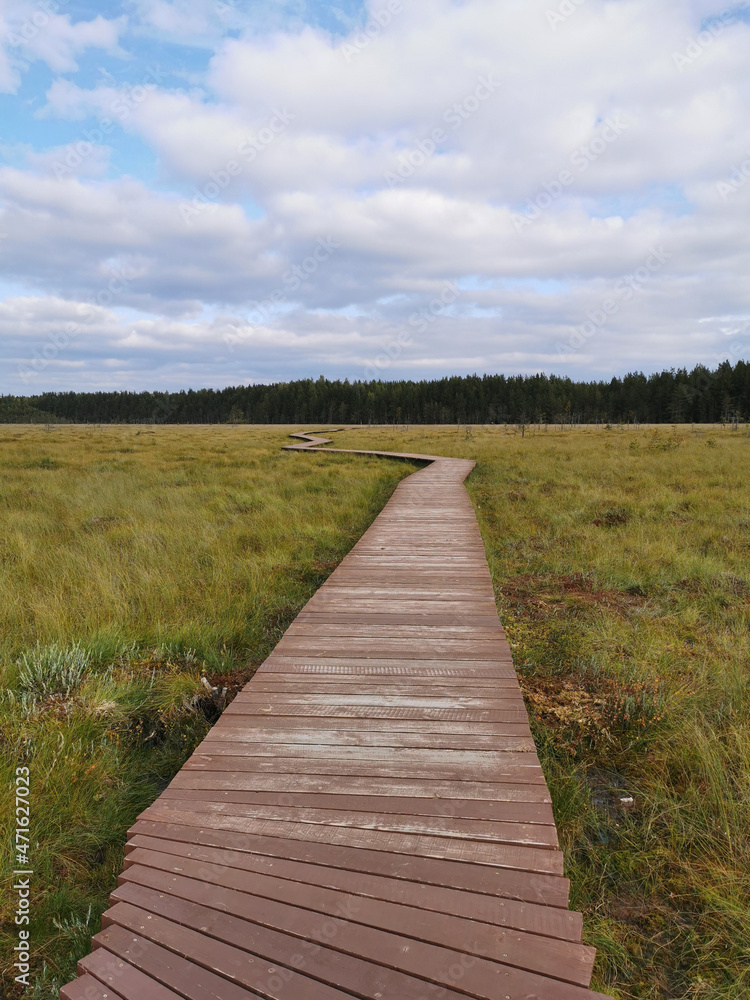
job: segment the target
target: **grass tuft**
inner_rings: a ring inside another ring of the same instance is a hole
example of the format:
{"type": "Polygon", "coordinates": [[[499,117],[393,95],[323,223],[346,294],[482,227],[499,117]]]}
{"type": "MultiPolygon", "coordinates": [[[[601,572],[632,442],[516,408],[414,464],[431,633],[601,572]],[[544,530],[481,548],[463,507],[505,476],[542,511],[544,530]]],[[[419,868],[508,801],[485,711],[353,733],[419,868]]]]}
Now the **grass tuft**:
{"type": "Polygon", "coordinates": [[[91,663],[90,653],[76,642],[67,647],[56,644],[44,647],[38,645],[32,650],[22,653],[18,665],[17,692],[21,703],[27,711],[31,711],[40,703],[52,698],[66,699],[75,692],[82,682],[91,663]]]}

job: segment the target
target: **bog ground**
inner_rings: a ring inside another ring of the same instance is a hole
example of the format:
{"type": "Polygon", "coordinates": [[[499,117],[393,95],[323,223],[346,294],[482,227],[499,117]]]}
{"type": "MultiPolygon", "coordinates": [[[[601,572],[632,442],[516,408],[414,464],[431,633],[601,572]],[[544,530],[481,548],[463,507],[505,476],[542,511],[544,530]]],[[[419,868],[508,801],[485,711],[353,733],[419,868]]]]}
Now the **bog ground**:
{"type": "MultiPolygon", "coordinates": [[[[703,427],[506,432],[503,428],[453,427],[351,429],[336,435],[336,446],[429,452],[478,459],[468,485],[479,517],[503,621],[509,634],[554,803],[576,907],[584,910],[589,941],[599,949],[593,985],[620,997],[741,998],[750,988],[750,847],[746,833],[750,815],[748,500],[745,481],[750,443],[746,432],[703,427]]],[[[179,767],[221,709],[223,687],[230,693],[249,677],[298,610],[376,514],[407,466],[359,457],[281,454],[289,428],[224,427],[0,428],[0,649],[3,667],[2,742],[2,850],[9,868],[12,771],[22,759],[32,768],[36,955],[47,964],[30,996],[51,998],[82,955],[119,870],[125,829],[179,767]],[[220,691],[212,698],[200,677],[220,691]]],[[[3,962],[14,929],[4,924],[3,962]]]]}

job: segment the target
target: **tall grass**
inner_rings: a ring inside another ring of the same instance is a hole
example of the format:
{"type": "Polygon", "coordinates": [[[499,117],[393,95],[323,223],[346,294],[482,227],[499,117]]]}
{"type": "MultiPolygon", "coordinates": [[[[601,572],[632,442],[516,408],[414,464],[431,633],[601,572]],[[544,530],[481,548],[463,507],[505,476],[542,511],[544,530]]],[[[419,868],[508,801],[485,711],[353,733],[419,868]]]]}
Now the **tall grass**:
{"type": "Polygon", "coordinates": [[[31,772],[33,988],[24,995],[35,1000],[52,1000],[86,951],[122,865],[125,830],[173,776],[217,716],[222,701],[211,697],[202,681],[232,694],[249,678],[301,607],[374,518],[399,479],[411,470],[403,463],[282,452],[288,429],[260,430],[244,426],[159,428],[0,427],[0,849],[3,883],[0,940],[3,968],[0,995],[19,996],[10,965],[15,936],[11,882],[15,767],[27,764],[31,772]]]}
{"type": "Polygon", "coordinates": [[[622,1000],[737,1000],[750,996],[750,439],[747,431],[700,427],[553,430],[549,429],[456,428],[374,429],[337,435],[337,445],[413,450],[478,458],[478,466],[469,481],[495,584],[498,607],[511,642],[546,775],[551,788],[575,906],[584,910],[587,941],[598,948],[594,985],[622,1000]]]}
{"type": "Polygon", "coordinates": [[[351,540],[374,509],[371,495],[377,484],[403,472],[402,466],[388,468],[343,456],[298,461],[298,456],[280,451],[285,430],[266,433],[243,427],[168,429],[70,428],[0,432],[0,515],[4,529],[0,546],[0,655],[11,660],[30,645],[79,640],[95,645],[105,655],[127,643],[176,643],[210,656],[223,647],[242,651],[263,646],[270,616],[278,614],[277,594],[282,591],[290,608],[297,607],[301,594],[321,577],[311,564],[323,565],[340,555],[342,529],[351,540]]]}

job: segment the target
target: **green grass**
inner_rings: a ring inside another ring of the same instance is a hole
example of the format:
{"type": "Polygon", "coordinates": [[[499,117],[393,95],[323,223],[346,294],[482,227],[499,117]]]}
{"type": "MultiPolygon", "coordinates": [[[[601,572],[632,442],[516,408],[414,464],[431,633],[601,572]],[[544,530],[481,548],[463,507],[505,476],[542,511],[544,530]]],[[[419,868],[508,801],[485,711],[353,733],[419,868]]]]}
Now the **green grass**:
{"type": "Polygon", "coordinates": [[[76,960],[86,953],[122,864],[126,829],[175,774],[220,710],[200,678],[232,696],[268,654],[294,616],[378,513],[398,480],[412,468],[403,463],[338,456],[299,455],[280,451],[290,428],[209,427],[165,428],[0,427],[0,856],[2,863],[1,995],[18,996],[9,958],[18,939],[13,924],[13,786],[16,766],[27,765],[31,772],[34,987],[23,995],[38,1000],[56,997],[59,986],[74,976],[76,960]]]}
{"type": "MultiPolygon", "coordinates": [[[[525,430],[452,427],[355,429],[336,435],[336,446],[423,451],[478,459],[467,485],[477,510],[502,618],[509,635],[553,799],[575,906],[584,911],[586,940],[599,949],[593,986],[624,1000],[739,1000],[750,995],[750,510],[746,483],[750,445],[747,432],[712,428],[525,430]]],[[[364,530],[408,466],[356,457],[284,454],[285,428],[0,429],[0,645],[5,693],[0,716],[2,822],[11,815],[10,784],[18,761],[31,764],[35,839],[34,938],[39,961],[34,999],[51,998],[85,952],[120,868],[125,829],[177,770],[218,712],[199,678],[235,690],[273,646],[295,612],[364,530]]],[[[11,841],[7,823],[0,830],[4,853],[11,841]]],[[[13,936],[4,925],[3,955],[13,936]]]]}
{"type": "Polygon", "coordinates": [[[720,428],[667,428],[558,431],[457,428],[374,429],[337,435],[336,445],[401,449],[475,457],[479,462],[467,485],[477,510],[496,590],[498,607],[510,639],[555,808],[574,905],[585,913],[585,940],[599,949],[593,985],[615,997],[645,1000],[737,1000],[750,996],[750,491],[750,436],[720,428]]]}

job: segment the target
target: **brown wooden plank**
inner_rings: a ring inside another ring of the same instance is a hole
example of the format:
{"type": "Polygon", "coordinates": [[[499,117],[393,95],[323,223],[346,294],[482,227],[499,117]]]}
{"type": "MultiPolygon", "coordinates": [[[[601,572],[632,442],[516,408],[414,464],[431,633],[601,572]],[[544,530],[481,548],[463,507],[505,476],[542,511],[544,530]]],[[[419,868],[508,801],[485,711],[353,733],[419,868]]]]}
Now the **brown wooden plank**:
{"type": "Polygon", "coordinates": [[[357,872],[458,889],[551,906],[567,907],[569,883],[563,876],[528,872],[498,866],[481,866],[467,862],[423,856],[401,855],[354,846],[345,846],[256,835],[205,827],[194,827],[172,823],[138,820],[129,832],[129,843],[137,847],[140,836],[199,845],[306,862],[357,872]]]}
{"type": "Polygon", "coordinates": [[[356,719],[333,716],[301,718],[263,714],[254,715],[252,711],[232,713],[227,710],[222,716],[219,724],[222,732],[230,733],[233,728],[244,730],[251,726],[277,732],[298,730],[323,731],[333,731],[340,733],[383,734],[390,738],[399,733],[435,737],[447,736],[472,738],[477,737],[530,736],[528,719],[512,722],[474,723],[469,727],[459,722],[417,719],[356,719]]]}
{"type": "Polygon", "coordinates": [[[487,588],[482,584],[472,587],[465,585],[448,587],[444,581],[441,587],[410,586],[394,583],[378,587],[371,585],[365,587],[347,586],[337,583],[324,584],[317,593],[322,597],[329,597],[333,600],[345,602],[352,598],[362,597],[367,598],[385,597],[387,600],[402,599],[409,601],[473,601],[487,599],[487,588]]]}
{"type": "Polygon", "coordinates": [[[207,814],[206,823],[211,815],[233,815],[256,819],[267,819],[327,826],[410,833],[420,835],[487,841],[500,844],[518,844],[554,848],[558,846],[554,825],[536,824],[521,821],[477,820],[454,817],[427,817],[406,813],[379,813],[360,810],[305,807],[298,804],[278,805],[242,803],[201,799],[186,793],[183,797],[160,797],[160,804],[163,808],[207,814]]]}
{"type": "Polygon", "coordinates": [[[192,963],[218,972],[228,980],[250,985],[272,1000],[344,1000],[352,995],[375,999],[378,994],[412,1000],[437,1000],[442,996],[460,997],[456,992],[441,993],[421,980],[342,953],[326,946],[325,929],[330,921],[318,919],[315,936],[306,948],[299,937],[284,934],[208,908],[133,885],[124,885],[113,892],[114,906],[103,915],[102,923],[108,927],[115,925],[148,939],[164,948],[189,958],[192,963]]]}
{"type": "Polygon", "coordinates": [[[594,955],[593,949],[567,941],[551,940],[516,930],[491,928],[483,924],[453,915],[439,914],[409,905],[371,899],[330,889],[290,882],[271,876],[254,874],[186,860],[183,872],[175,873],[137,865],[132,866],[120,876],[119,885],[133,883],[232,914],[246,920],[288,933],[301,933],[306,937],[318,918],[311,914],[325,914],[335,920],[345,914],[347,918],[336,924],[337,929],[356,935],[354,924],[449,948],[504,964],[586,985],[590,979],[594,955]]]}
{"type": "MultiPolygon", "coordinates": [[[[371,570],[367,574],[367,580],[378,586],[388,586],[395,585],[424,587],[433,583],[444,586],[446,573],[434,573],[435,580],[431,581],[432,573],[413,571],[404,573],[391,569],[386,571],[371,570]]],[[[480,611],[473,608],[466,608],[462,601],[464,615],[440,613],[428,606],[420,606],[416,613],[411,611],[410,615],[419,614],[426,617],[446,617],[453,619],[466,616],[471,620],[478,620],[478,624],[494,627],[497,617],[496,609],[480,611]]],[[[342,601],[333,611],[317,610],[308,602],[299,613],[305,619],[310,616],[337,614],[352,614],[346,607],[346,602],[342,601]]],[[[345,570],[341,567],[344,582],[348,577],[361,582],[362,574],[359,570],[345,570]]],[[[456,578],[460,581],[473,584],[477,578],[473,576],[462,576],[458,573],[452,572],[451,579],[456,578]]],[[[492,592],[484,584],[484,592],[479,599],[485,605],[492,592]]],[[[326,596],[328,592],[325,583],[316,594],[326,596]]]]}
{"type": "MultiPolygon", "coordinates": [[[[439,996],[462,995],[441,985],[453,982],[449,967],[459,964],[465,952],[433,945],[334,917],[325,917],[293,907],[281,908],[255,897],[254,913],[256,921],[263,915],[270,921],[284,922],[284,932],[211,908],[204,903],[183,900],[145,887],[125,884],[112,893],[117,904],[103,916],[103,925],[118,924],[140,932],[145,936],[214,969],[220,965],[223,976],[247,974],[242,958],[243,951],[272,951],[274,956],[282,954],[279,964],[291,964],[290,950],[295,947],[294,939],[329,947],[336,956],[326,974],[329,986],[357,991],[355,995],[374,998],[383,995],[416,1000],[439,996]],[[143,909],[151,912],[151,920],[142,918],[143,909]],[[356,975],[350,972],[356,962],[356,975]]],[[[461,991],[482,1000],[496,1000],[500,989],[519,996],[540,995],[551,1000],[579,1000],[590,995],[585,988],[474,956],[462,965],[466,971],[460,982],[461,991]]],[[[569,968],[561,963],[557,973],[565,975],[569,968]]],[[[577,946],[568,945],[573,955],[577,946]]]]}
{"type": "Polygon", "coordinates": [[[490,626],[475,627],[464,623],[460,625],[428,624],[390,624],[374,623],[368,624],[361,621],[341,621],[331,614],[331,622],[312,622],[308,619],[296,619],[288,629],[287,635],[294,636],[334,637],[355,638],[419,638],[450,639],[458,641],[474,641],[478,639],[495,642],[504,638],[501,629],[490,626]]]}
{"type": "Polygon", "coordinates": [[[391,694],[388,690],[375,694],[360,694],[352,690],[339,694],[311,690],[301,695],[294,692],[281,692],[268,699],[253,689],[242,692],[232,704],[247,705],[270,702],[280,705],[295,705],[302,703],[311,706],[321,706],[328,709],[353,706],[381,706],[387,708],[402,708],[461,710],[482,709],[500,711],[506,706],[522,711],[524,703],[519,691],[507,690],[473,693],[469,690],[443,695],[437,693],[433,695],[427,687],[415,695],[402,694],[397,690],[391,694]]]}
{"type": "MultiPolygon", "coordinates": [[[[183,958],[155,944],[147,938],[133,933],[113,924],[95,936],[93,942],[98,954],[101,949],[136,968],[144,975],[188,1000],[208,1000],[219,996],[223,1000],[254,1000],[265,995],[253,990],[249,990],[202,968],[192,961],[183,958]]],[[[144,919],[148,921],[149,915],[144,913],[144,919]]],[[[315,999],[320,1000],[320,993],[315,999]]]]}
{"type": "MultiPolygon", "coordinates": [[[[112,987],[113,991],[118,991],[125,1000],[179,1000],[185,994],[175,992],[142,972],[123,957],[106,950],[95,937],[92,942],[96,950],[82,959],[78,964],[79,975],[91,977],[106,987],[112,987]]],[[[132,941],[135,952],[138,941],[132,941]]]]}
{"type": "Polygon", "coordinates": [[[401,625],[419,627],[474,627],[496,631],[496,620],[492,615],[466,614],[433,614],[428,606],[415,613],[384,613],[372,612],[350,613],[344,604],[341,608],[335,608],[329,611],[316,611],[303,609],[293,622],[301,624],[331,623],[373,625],[401,625]]]}
{"type": "MultiPolygon", "coordinates": [[[[464,678],[419,678],[392,677],[387,681],[359,676],[318,674],[315,684],[318,694],[343,694],[347,693],[380,694],[387,688],[388,692],[401,696],[410,694],[446,697],[468,695],[504,696],[506,692],[513,697],[517,696],[516,681],[511,678],[472,678],[470,683],[464,678]]],[[[310,680],[303,675],[290,673],[270,675],[262,674],[256,676],[253,687],[256,694],[273,692],[278,693],[304,693],[310,690],[310,680]]]]}
{"type": "Polygon", "coordinates": [[[289,652],[283,653],[275,650],[262,666],[263,670],[267,664],[284,663],[303,664],[307,663],[319,665],[323,662],[334,665],[375,666],[392,666],[413,667],[418,673],[422,668],[449,669],[461,670],[467,677],[474,675],[496,676],[495,671],[506,671],[504,676],[511,676],[510,671],[513,666],[510,651],[504,643],[500,643],[491,657],[479,658],[457,654],[436,660],[426,652],[422,657],[410,657],[407,663],[402,663],[402,658],[397,656],[360,656],[356,651],[343,654],[339,652],[312,656],[297,652],[289,652]]]}
{"type": "Polygon", "coordinates": [[[158,801],[142,813],[143,819],[165,824],[177,824],[201,830],[208,826],[214,830],[349,847],[422,857],[468,862],[474,865],[512,868],[519,871],[552,875],[563,875],[563,862],[561,852],[545,848],[506,844],[500,845],[470,840],[459,840],[426,835],[405,834],[386,831],[328,827],[289,821],[266,820],[243,816],[225,815],[207,815],[203,813],[169,808],[165,803],[158,801]]]}
{"type": "Polygon", "coordinates": [[[96,980],[87,974],[84,975],[63,987],[60,992],[60,1000],[124,1000],[121,994],[116,993],[113,989],[96,980]]]}
{"type": "Polygon", "coordinates": [[[204,801],[245,803],[259,805],[285,805],[303,808],[310,807],[357,812],[375,812],[379,814],[405,814],[411,816],[440,816],[462,819],[534,823],[555,826],[551,805],[541,802],[494,800],[466,800],[456,799],[444,800],[424,797],[357,795],[274,791],[270,792],[217,789],[188,789],[171,785],[161,794],[161,799],[178,799],[204,801]]]}
{"type": "Polygon", "coordinates": [[[406,676],[408,671],[415,677],[441,676],[482,677],[514,677],[514,672],[511,660],[504,657],[486,661],[453,659],[440,661],[410,659],[408,663],[393,659],[345,657],[324,657],[313,659],[302,656],[281,656],[273,654],[257,669],[257,675],[272,671],[327,674],[338,672],[346,674],[357,673],[363,676],[406,676]]]}
{"type": "MultiPolygon", "coordinates": [[[[428,606],[431,614],[459,614],[468,608],[472,614],[490,615],[497,612],[494,599],[488,596],[485,600],[460,601],[442,600],[438,601],[398,600],[383,598],[367,598],[347,599],[344,604],[349,613],[360,612],[399,613],[411,612],[424,614],[428,606]]],[[[338,600],[331,597],[314,597],[306,607],[310,610],[329,611],[338,606],[338,600]]]]}
{"type": "Polygon", "coordinates": [[[173,780],[169,788],[225,789],[269,791],[336,792],[340,794],[375,795],[439,798],[449,801],[459,798],[481,801],[550,802],[550,796],[545,784],[530,784],[506,782],[486,782],[431,779],[402,779],[393,777],[377,778],[369,775],[301,774],[295,769],[293,773],[214,772],[182,769],[173,780]]]}
{"type": "Polygon", "coordinates": [[[525,750],[534,751],[535,747],[530,735],[488,736],[469,734],[464,735],[440,734],[416,734],[400,732],[376,732],[368,731],[300,728],[281,730],[239,724],[230,726],[216,725],[201,746],[216,742],[249,742],[288,745],[317,745],[330,744],[340,747],[389,747],[496,751],[505,750],[525,750]]]}
{"type": "MultiPolygon", "coordinates": [[[[359,703],[389,703],[395,698],[398,705],[409,699],[428,699],[431,707],[449,707],[452,702],[460,707],[478,707],[492,709],[508,707],[519,708],[525,704],[517,689],[513,687],[512,681],[502,679],[491,685],[480,683],[471,686],[459,678],[442,680],[431,678],[407,680],[399,675],[391,678],[362,677],[358,683],[357,678],[350,675],[340,676],[325,674],[315,682],[315,697],[330,700],[331,708],[335,709],[341,703],[352,704],[352,697],[368,700],[359,703]]],[[[259,700],[270,704],[276,699],[307,697],[311,692],[312,683],[303,675],[286,675],[263,675],[259,677],[252,696],[243,694],[239,703],[245,706],[259,700]]]]}
{"type": "MultiPolygon", "coordinates": [[[[244,774],[253,775],[307,774],[385,778],[424,779],[462,781],[471,778],[479,781],[544,785],[544,778],[539,764],[526,764],[511,760],[502,765],[477,765],[471,776],[450,764],[393,763],[361,760],[307,759],[296,757],[276,758],[211,756],[195,754],[183,765],[183,770],[201,773],[231,773],[237,776],[244,774]]],[[[514,757],[527,755],[507,755],[514,757]]]]}
{"type": "Polygon", "coordinates": [[[249,703],[235,699],[227,710],[234,715],[255,716],[261,718],[287,716],[297,720],[309,717],[330,719],[332,716],[336,718],[363,719],[397,721],[412,720],[416,721],[457,722],[465,728],[468,723],[501,723],[505,722],[521,724],[528,720],[521,707],[505,710],[496,710],[473,708],[422,707],[417,705],[385,706],[368,703],[357,705],[335,705],[332,712],[327,711],[325,704],[308,704],[303,697],[295,701],[287,698],[274,712],[274,706],[266,700],[252,699],[249,703]]]}
{"type": "Polygon", "coordinates": [[[257,757],[279,759],[289,757],[311,760],[320,759],[360,762],[385,762],[402,765],[414,764],[424,766],[445,765],[464,775],[484,776],[487,772],[492,776],[508,768],[540,768],[534,748],[503,750],[472,750],[452,748],[426,748],[358,745],[348,746],[337,743],[311,744],[246,742],[237,736],[230,741],[215,739],[208,736],[190,758],[199,761],[215,759],[220,756],[238,756],[255,763],[252,759],[257,757]]]}
{"type": "Polygon", "coordinates": [[[211,998],[230,1000],[263,997],[281,1000],[292,989],[301,1000],[342,1000],[347,995],[328,988],[290,969],[285,969],[283,976],[275,963],[235,948],[229,947],[142,910],[124,904],[105,912],[102,919],[103,929],[94,939],[94,943],[123,959],[136,953],[135,962],[152,976],[161,978],[188,1000],[207,1000],[211,998]]]}
{"type": "Polygon", "coordinates": [[[494,926],[513,927],[533,934],[581,943],[582,920],[580,915],[554,906],[516,900],[506,896],[492,895],[380,875],[374,875],[300,861],[243,853],[231,850],[137,836],[131,844],[124,868],[139,864],[184,874],[186,859],[238,870],[267,874],[290,881],[336,889],[349,893],[415,906],[440,913],[453,914],[494,926]]]}
{"type": "Polygon", "coordinates": [[[452,659],[459,655],[462,659],[475,659],[484,660],[490,658],[497,652],[497,642],[485,641],[416,638],[412,639],[396,638],[362,638],[350,639],[343,637],[302,637],[294,636],[281,641],[277,647],[279,655],[302,653],[305,657],[347,655],[352,651],[359,657],[370,655],[376,658],[391,657],[403,660],[411,658],[452,659]]]}

